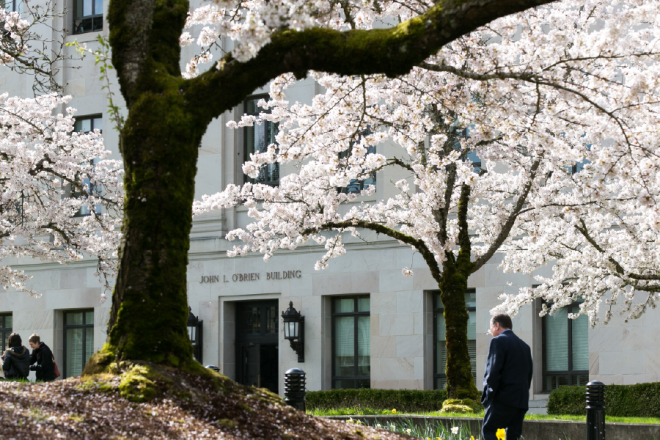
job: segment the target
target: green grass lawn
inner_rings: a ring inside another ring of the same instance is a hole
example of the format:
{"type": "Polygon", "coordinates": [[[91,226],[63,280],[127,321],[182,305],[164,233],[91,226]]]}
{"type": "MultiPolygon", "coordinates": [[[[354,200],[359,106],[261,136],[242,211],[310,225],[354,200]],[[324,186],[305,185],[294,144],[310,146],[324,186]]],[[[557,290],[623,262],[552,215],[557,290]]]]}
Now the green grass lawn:
{"type": "MultiPolygon", "coordinates": [[[[395,413],[391,410],[384,410],[368,408],[341,408],[339,409],[319,409],[308,411],[308,414],[319,416],[359,415],[402,415],[398,412],[395,413]]],[[[606,422],[615,423],[641,423],[660,424],[660,418],[650,417],[616,417],[606,416],[606,422]]],[[[555,420],[578,421],[586,421],[586,415],[582,416],[566,415],[545,415],[527,414],[525,420],[555,420]]],[[[405,414],[431,416],[454,417],[474,417],[483,418],[484,412],[472,414],[462,414],[458,413],[442,414],[438,411],[432,412],[423,412],[407,413],[405,414]]]]}

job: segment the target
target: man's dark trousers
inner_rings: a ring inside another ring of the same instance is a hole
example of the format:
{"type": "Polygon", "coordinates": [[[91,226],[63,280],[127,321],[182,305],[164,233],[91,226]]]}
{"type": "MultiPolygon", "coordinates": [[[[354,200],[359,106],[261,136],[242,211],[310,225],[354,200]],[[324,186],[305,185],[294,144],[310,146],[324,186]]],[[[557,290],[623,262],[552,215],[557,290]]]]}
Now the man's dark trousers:
{"type": "Polygon", "coordinates": [[[483,386],[482,403],[486,409],[482,431],[482,435],[485,440],[495,440],[497,429],[507,429],[506,440],[516,440],[522,435],[522,424],[524,416],[528,408],[529,392],[532,378],[533,364],[530,347],[508,328],[491,340],[485,370],[483,386]]]}
{"type": "Polygon", "coordinates": [[[526,413],[527,409],[516,408],[497,401],[490,403],[485,412],[484,421],[482,428],[482,435],[484,440],[496,440],[496,433],[498,429],[506,428],[506,440],[518,440],[522,434],[523,420],[526,413]]]}

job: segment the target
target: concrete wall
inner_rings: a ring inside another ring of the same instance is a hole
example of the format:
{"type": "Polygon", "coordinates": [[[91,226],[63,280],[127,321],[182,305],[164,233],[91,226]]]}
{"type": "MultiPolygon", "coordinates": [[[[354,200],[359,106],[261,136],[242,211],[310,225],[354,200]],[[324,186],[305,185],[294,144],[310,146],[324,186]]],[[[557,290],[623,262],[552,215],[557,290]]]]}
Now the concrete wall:
{"type": "MultiPolygon", "coordinates": [[[[100,349],[106,338],[106,324],[109,316],[110,302],[100,303],[101,286],[93,274],[95,268],[92,261],[72,264],[66,267],[56,266],[46,269],[29,271],[34,277],[27,283],[28,287],[38,292],[41,297],[32,297],[26,293],[11,291],[0,291],[0,312],[13,312],[13,331],[20,334],[26,347],[28,337],[34,333],[39,334],[42,341],[52,348],[60,370],[64,373],[63,344],[64,312],[68,310],[85,309],[94,309],[94,350],[100,349]]],[[[30,378],[34,380],[34,373],[30,373],[30,378]]]]}
{"type": "MultiPolygon", "coordinates": [[[[347,244],[348,254],[332,261],[328,270],[314,271],[314,263],[324,252],[317,247],[307,247],[295,252],[283,252],[265,263],[259,255],[230,259],[224,252],[229,243],[218,238],[192,241],[188,279],[189,302],[193,311],[204,323],[204,364],[217,364],[228,377],[235,377],[235,301],[277,299],[282,312],[291,300],[306,317],[305,364],[298,364],[296,355],[280,333],[279,373],[296,366],[308,372],[308,390],[331,389],[332,365],[331,298],[336,295],[368,294],[371,299],[371,386],[375,388],[431,389],[433,385],[433,319],[431,290],[436,290],[436,285],[418,254],[393,242],[381,241],[375,246],[353,243],[347,244]],[[266,273],[299,270],[300,278],[268,280],[266,273]],[[259,281],[233,281],[233,274],[259,273],[259,281]],[[403,266],[413,267],[414,276],[406,279],[400,271],[403,266]],[[218,283],[202,283],[202,276],[217,276],[218,283]]],[[[95,314],[95,349],[100,349],[105,339],[110,302],[100,303],[101,286],[93,274],[95,270],[94,261],[82,261],[67,266],[39,263],[13,265],[34,275],[28,286],[41,293],[39,298],[12,291],[0,291],[0,312],[13,312],[15,330],[25,338],[36,331],[53,348],[58,364],[63,367],[63,311],[93,307],[95,314]]],[[[657,381],[660,364],[657,310],[650,310],[642,318],[627,323],[617,315],[609,325],[589,330],[590,379],[615,384],[657,381]]],[[[486,334],[491,308],[496,305],[501,292],[514,293],[518,287],[535,283],[530,276],[500,274],[495,260],[470,277],[468,284],[477,293],[477,385],[480,389],[490,336],[486,334]]],[[[540,304],[526,306],[514,319],[514,331],[532,346],[535,363],[535,375],[531,393],[538,395],[542,387],[541,319],[537,316],[540,304]]]]}
{"type": "MultiPolygon", "coordinates": [[[[422,428],[429,426],[434,428],[441,423],[448,431],[453,427],[458,427],[462,430],[468,430],[475,438],[479,438],[482,420],[477,418],[460,418],[413,416],[396,416],[386,415],[384,416],[333,416],[327,418],[345,421],[349,419],[358,420],[364,424],[374,426],[378,423],[384,425],[400,423],[404,420],[410,420],[414,426],[422,428]]],[[[523,436],[525,440],[586,440],[586,422],[579,422],[552,420],[525,420],[523,426],[523,436]]],[[[653,424],[606,423],[605,431],[607,440],[654,440],[660,437],[660,425],[653,424]]]]}

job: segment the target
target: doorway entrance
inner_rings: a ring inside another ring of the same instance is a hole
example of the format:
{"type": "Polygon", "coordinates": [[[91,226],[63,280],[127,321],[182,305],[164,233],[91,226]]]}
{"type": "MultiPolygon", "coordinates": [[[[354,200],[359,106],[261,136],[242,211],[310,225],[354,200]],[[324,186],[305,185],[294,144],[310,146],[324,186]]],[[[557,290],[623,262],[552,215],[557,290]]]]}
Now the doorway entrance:
{"type": "Polygon", "coordinates": [[[236,355],[237,363],[237,382],[243,384],[267,389],[278,394],[278,322],[278,300],[269,300],[267,301],[249,301],[236,303],[236,345],[237,351],[236,355]]]}

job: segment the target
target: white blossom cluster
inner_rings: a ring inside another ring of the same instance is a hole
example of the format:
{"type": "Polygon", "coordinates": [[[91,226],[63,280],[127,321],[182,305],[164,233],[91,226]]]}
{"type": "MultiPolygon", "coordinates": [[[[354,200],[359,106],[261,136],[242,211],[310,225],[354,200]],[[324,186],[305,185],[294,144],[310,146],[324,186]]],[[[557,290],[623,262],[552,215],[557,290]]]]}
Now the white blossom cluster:
{"type": "Polygon", "coordinates": [[[3,31],[2,33],[3,37],[0,43],[0,65],[4,65],[14,61],[14,55],[24,55],[28,52],[30,48],[28,44],[28,32],[30,28],[30,23],[26,20],[22,19],[18,12],[8,12],[0,8],[0,23],[2,23],[3,31]]]}
{"type": "MultiPolygon", "coordinates": [[[[547,301],[546,313],[580,299],[580,312],[596,324],[600,307],[623,301],[623,312],[633,319],[655,304],[656,291],[660,291],[659,201],[660,179],[658,157],[660,50],[660,0],[613,1],[566,0],[499,19],[446,46],[408,74],[394,79],[379,75],[346,77],[318,72],[309,73],[326,91],[314,97],[311,105],[287,102],[286,91],[296,81],[291,73],[272,81],[270,97],[260,117],[246,116],[227,125],[234,128],[270,121],[280,124],[276,143],[244,164],[244,173],[255,177],[263,164],[279,162],[296,171],[281,178],[278,188],[257,184],[233,185],[194,204],[194,213],[245,204],[253,223],[226,236],[245,242],[228,253],[233,256],[260,251],[268,260],[277,249],[294,249],[311,239],[326,246],[326,255],[316,263],[317,270],[327,267],[329,259],[345,254],[342,234],[366,228],[392,236],[420,251],[427,249],[439,267],[458,249],[460,228],[456,214],[462,188],[470,188],[467,213],[473,261],[482,263],[496,252],[507,252],[502,268],[506,271],[530,273],[546,265],[553,265],[553,277],[539,279],[540,287],[522,289],[519,295],[504,295],[500,309],[513,313],[537,297],[547,301]],[[398,169],[397,194],[383,199],[370,185],[357,195],[337,190],[391,168],[398,169]],[[378,153],[393,143],[399,148],[395,154],[378,153]],[[481,172],[471,162],[480,158],[481,172]],[[321,232],[336,231],[330,240],[321,232]],[[644,291],[642,303],[632,301],[644,291]]],[[[418,15],[433,3],[415,2],[351,2],[343,3],[270,1],[240,3],[218,2],[193,11],[188,23],[214,25],[214,31],[205,31],[197,42],[204,47],[217,35],[227,35],[239,42],[234,57],[246,61],[267,42],[269,33],[283,26],[297,29],[312,26],[369,28],[377,17],[418,15]]],[[[410,277],[413,271],[404,267],[403,274],[410,277]]]]}
{"type": "MultiPolygon", "coordinates": [[[[0,258],[29,258],[62,263],[81,260],[85,254],[98,258],[98,276],[109,290],[108,279],[113,277],[116,267],[116,254],[120,239],[121,206],[123,202],[122,183],[122,167],[121,162],[107,159],[110,152],[105,149],[99,130],[85,134],[74,132],[74,109],[68,108],[66,115],[52,113],[56,108],[69,102],[70,98],[46,95],[31,99],[23,99],[2,94],[0,101],[0,258]],[[91,212],[82,217],[79,212],[91,212]]],[[[30,276],[5,264],[0,267],[0,285],[6,289],[10,287],[36,294],[25,285],[30,276]]]]}

